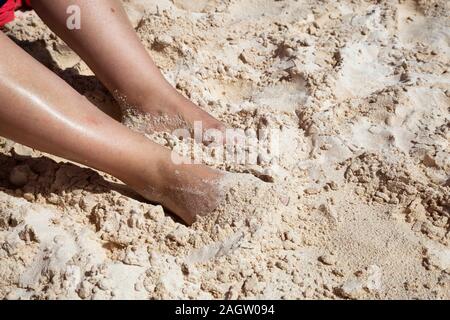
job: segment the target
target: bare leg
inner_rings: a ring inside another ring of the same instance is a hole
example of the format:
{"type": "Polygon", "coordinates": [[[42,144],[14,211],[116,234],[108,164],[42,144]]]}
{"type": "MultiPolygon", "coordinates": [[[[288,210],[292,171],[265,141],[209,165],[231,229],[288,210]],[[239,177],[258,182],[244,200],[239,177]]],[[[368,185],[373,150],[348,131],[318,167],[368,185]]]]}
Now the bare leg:
{"type": "Polygon", "coordinates": [[[151,142],[143,136],[132,131],[104,114],[59,78],[37,62],[0,32],[0,135],[4,136],[34,148],[102,170],[122,180],[150,200],[160,203],[178,215],[188,223],[192,223],[195,219],[196,214],[207,214],[215,208],[220,197],[219,181],[223,174],[204,166],[184,165],[175,165],[171,160],[170,151],[151,142]]]}
{"type": "Polygon", "coordinates": [[[99,78],[125,107],[131,106],[149,116],[148,128],[140,128],[146,131],[159,130],[170,131],[186,126],[191,127],[195,121],[201,121],[204,129],[215,129],[224,130],[224,125],[208,114],[177,92],[164,78],[139,40],[123,8],[118,0],[98,0],[94,1],[78,0],[33,0],[33,7],[46,24],[79,54],[84,61],[89,65],[99,78]],[[75,4],[81,8],[81,30],[70,30],[66,27],[67,7],[75,4]]]}

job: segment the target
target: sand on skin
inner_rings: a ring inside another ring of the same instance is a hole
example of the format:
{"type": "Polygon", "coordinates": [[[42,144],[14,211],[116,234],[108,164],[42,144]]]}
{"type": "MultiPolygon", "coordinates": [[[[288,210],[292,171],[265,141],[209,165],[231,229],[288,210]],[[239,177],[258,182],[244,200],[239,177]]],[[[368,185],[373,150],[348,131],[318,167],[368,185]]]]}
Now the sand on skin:
{"type": "MultiPolygon", "coordinates": [[[[0,298],[146,299],[153,298],[229,298],[324,298],[331,299],[426,298],[450,299],[449,188],[450,23],[448,1],[341,1],[271,1],[267,0],[183,1],[132,0],[123,2],[143,42],[169,80],[196,103],[231,126],[244,129],[281,128],[278,158],[260,154],[256,165],[228,161],[214,166],[247,176],[233,190],[217,214],[201,220],[190,229],[164,213],[163,209],[129,196],[119,184],[111,188],[111,178],[0,138],[0,298]]],[[[101,109],[116,117],[118,108],[85,65],[60,41],[55,39],[33,12],[26,12],[6,32],[31,53],[61,75],[101,109]]],[[[171,135],[161,133],[147,136],[165,146],[176,149],[184,144],[171,135]]],[[[197,146],[196,153],[207,153],[206,147],[197,146]]]]}

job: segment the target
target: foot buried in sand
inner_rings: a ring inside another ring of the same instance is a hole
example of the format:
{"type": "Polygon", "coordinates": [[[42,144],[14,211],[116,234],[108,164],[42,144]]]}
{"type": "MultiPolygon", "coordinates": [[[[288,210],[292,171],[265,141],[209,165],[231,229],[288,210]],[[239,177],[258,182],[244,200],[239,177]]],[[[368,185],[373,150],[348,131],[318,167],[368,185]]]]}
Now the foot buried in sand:
{"type": "Polygon", "coordinates": [[[194,104],[190,101],[179,94],[175,93],[176,97],[172,99],[165,99],[163,103],[149,102],[134,104],[130,103],[127,97],[116,91],[114,96],[120,107],[122,112],[122,121],[124,125],[137,132],[144,134],[151,134],[157,132],[166,132],[171,133],[181,129],[186,129],[192,133],[194,129],[194,123],[202,123],[202,131],[215,130],[225,133],[225,125],[194,104]]]}
{"type": "Polygon", "coordinates": [[[245,174],[234,174],[216,170],[202,165],[182,165],[175,169],[171,170],[172,174],[167,174],[161,185],[156,187],[147,183],[127,183],[145,198],[159,203],[179,217],[190,226],[195,223],[213,228],[215,224],[222,226],[238,226],[255,218],[262,219],[265,214],[266,209],[276,204],[276,193],[275,186],[265,183],[251,175],[245,174]]]}
{"type": "Polygon", "coordinates": [[[207,214],[198,215],[196,221],[193,227],[202,231],[209,230],[212,236],[218,239],[224,236],[227,237],[232,233],[246,229],[250,229],[251,233],[255,232],[264,225],[276,223],[279,219],[277,212],[280,204],[279,197],[279,193],[276,186],[262,181],[249,174],[239,174],[229,173],[222,178],[220,185],[222,197],[215,208],[207,214]],[[214,231],[223,231],[223,235],[219,232],[214,235],[214,231]]]}

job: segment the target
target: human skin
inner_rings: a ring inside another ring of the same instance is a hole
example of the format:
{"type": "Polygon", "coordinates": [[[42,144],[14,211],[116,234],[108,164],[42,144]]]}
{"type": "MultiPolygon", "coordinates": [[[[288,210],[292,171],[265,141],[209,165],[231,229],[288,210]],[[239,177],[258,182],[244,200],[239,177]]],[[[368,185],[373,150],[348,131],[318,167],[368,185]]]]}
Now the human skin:
{"type": "Polygon", "coordinates": [[[127,16],[119,0],[33,0],[32,4],[34,9],[45,23],[73,49],[89,66],[101,81],[120,102],[132,107],[151,117],[170,119],[160,124],[156,121],[148,121],[148,126],[142,131],[171,131],[180,128],[180,123],[189,128],[193,127],[195,121],[201,121],[204,130],[217,129],[224,132],[226,127],[217,120],[187,99],[167,82],[140,41],[127,16]],[[66,25],[68,17],[67,8],[72,5],[80,7],[81,26],[79,30],[69,30],[66,25]]]}
{"type": "Polygon", "coordinates": [[[56,155],[105,172],[118,178],[149,200],[159,203],[176,214],[188,224],[194,223],[197,215],[205,215],[214,210],[221,198],[220,182],[224,174],[203,165],[184,164],[178,165],[173,162],[171,151],[154,143],[142,135],[134,132],[107,116],[57,76],[35,60],[3,34],[0,31],[0,135],[41,151],[56,155]]]}

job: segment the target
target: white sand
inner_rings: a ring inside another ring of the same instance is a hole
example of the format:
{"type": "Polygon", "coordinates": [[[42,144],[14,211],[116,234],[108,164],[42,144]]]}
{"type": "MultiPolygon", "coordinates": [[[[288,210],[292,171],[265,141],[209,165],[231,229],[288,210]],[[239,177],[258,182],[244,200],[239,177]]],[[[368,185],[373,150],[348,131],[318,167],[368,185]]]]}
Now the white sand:
{"type": "MultiPolygon", "coordinates": [[[[59,298],[83,299],[214,298],[282,298],[377,299],[450,298],[449,128],[450,88],[450,10],[448,0],[358,1],[182,0],[124,0],[140,37],[167,77],[195,102],[231,126],[244,129],[281,128],[280,158],[261,160],[257,166],[227,162],[216,166],[233,172],[250,173],[272,183],[264,183],[257,179],[244,178],[217,213],[188,228],[164,213],[163,209],[131,198],[111,190],[99,174],[52,158],[0,138],[0,299],[59,298]]],[[[117,106],[97,83],[86,66],[31,13],[25,13],[8,30],[26,48],[55,69],[66,70],[64,77],[103,110],[117,117],[117,106]]],[[[148,137],[174,149],[181,144],[172,136],[161,134],[148,137]]]]}

